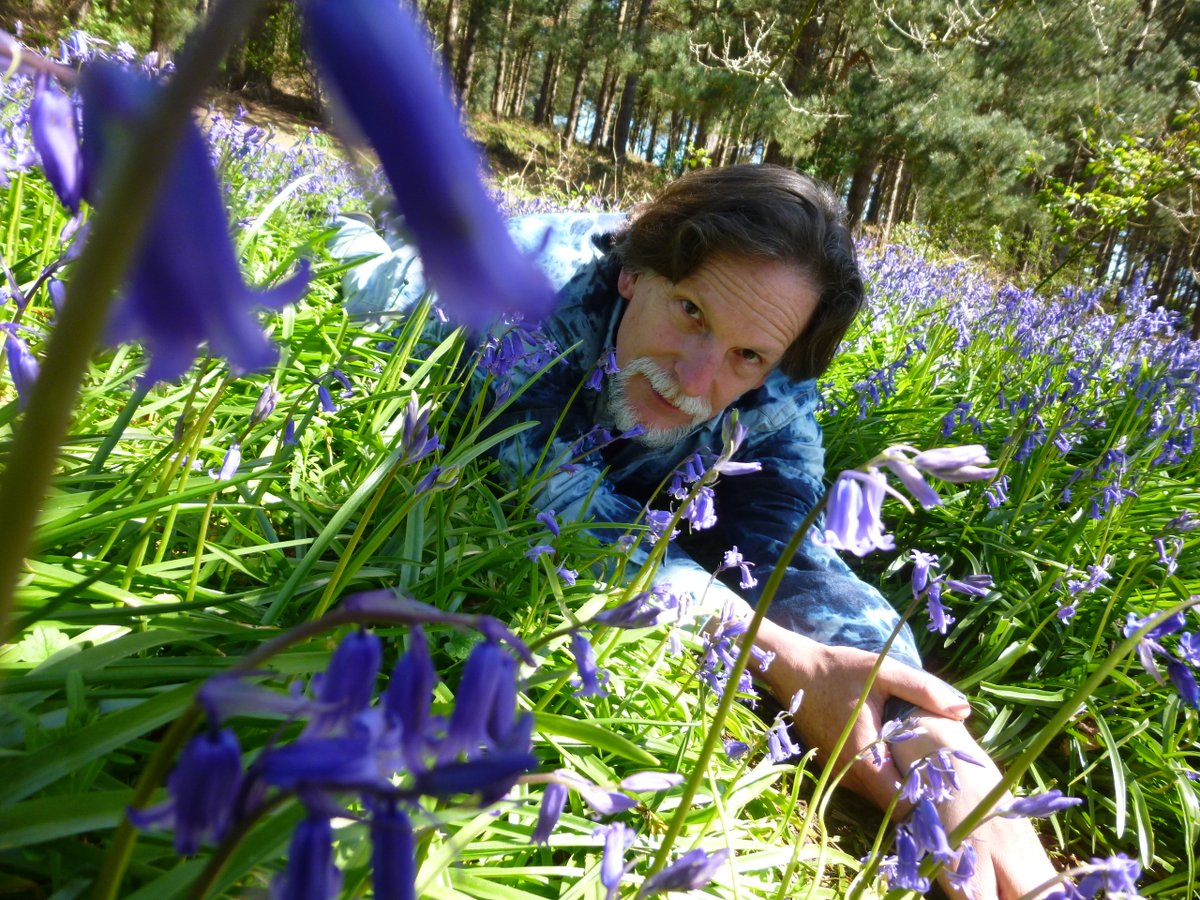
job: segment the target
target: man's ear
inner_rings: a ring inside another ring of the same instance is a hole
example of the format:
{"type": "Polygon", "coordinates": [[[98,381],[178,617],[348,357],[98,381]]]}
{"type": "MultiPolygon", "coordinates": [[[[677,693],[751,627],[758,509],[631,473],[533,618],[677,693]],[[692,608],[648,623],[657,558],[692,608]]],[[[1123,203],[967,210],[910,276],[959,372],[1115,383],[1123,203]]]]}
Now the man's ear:
{"type": "Polygon", "coordinates": [[[637,281],[638,275],[622,267],[618,277],[618,292],[625,300],[631,300],[633,295],[633,289],[637,281]]]}

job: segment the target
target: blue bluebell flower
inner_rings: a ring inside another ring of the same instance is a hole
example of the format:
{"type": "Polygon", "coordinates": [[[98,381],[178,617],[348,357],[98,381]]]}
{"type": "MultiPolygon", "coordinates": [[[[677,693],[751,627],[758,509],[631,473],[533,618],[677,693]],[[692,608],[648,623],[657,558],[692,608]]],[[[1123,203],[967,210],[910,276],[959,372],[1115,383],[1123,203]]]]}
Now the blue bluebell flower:
{"type": "Polygon", "coordinates": [[[925,450],[917,453],[912,461],[916,468],[941,480],[953,483],[963,483],[982,480],[989,480],[997,474],[998,470],[994,468],[986,468],[990,462],[986,449],[981,445],[975,444],[925,450]]]}
{"type": "Polygon", "coordinates": [[[318,711],[310,723],[309,733],[326,733],[349,722],[353,717],[370,705],[382,660],[382,643],[375,634],[360,628],[346,635],[335,650],[325,671],[313,677],[314,691],[318,711]]]}
{"type": "Polygon", "coordinates": [[[263,389],[250,416],[250,425],[254,426],[266,421],[274,411],[281,394],[269,383],[263,389]]]}
{"type": "Polygon", "coordinates": [[[1108,858],[1093,858],[1090,863],[1095,869],[1079,879],[1074,888],[1078,896],[1090,899],[1102,890],[1106,892],[1106,896],[1135,898],[1140,896],[1137,887],[1137,881],[1141,874],[1141,867],[1136,860],[1130,859],[1122,853],[1108,858]]]}
{"type": "Polygon", "coordinates": [[[456,702],[449,721],[445,740],[440,755],[441,761],[447,761],[464,752],[469,759],[477,756],[482,746],[491,746],[492,742],[489,727],[495,717],[498,695],[515,699],[515,691],[504,691],[503,686],[507,680],[510,687],[515,675],[513,660],[495,640],[486,640],[475,645],[465,664],[456,695],[456,702]]]}
{"type": "Polygon", "coordinates": [[[919,597],[929,584],[930,569],[939,565],[939,556],[914,549],[910,552],[910,557],[913,563],[913,569],[911,577],[911,585],[914,598],[919,597]]]}
{"type": "Polygon", "coordinates": [[[42,167],[47,179],[62,203],[73,213],[78,213],[84,192],[84,171],[75,106],[70,97],[59,89],[55,80],[43,74],[38,77],[29,113],[32,142],[42,161],[42,167]]]}
{"type": "Polygon", "coordinates": [[[552,556],[556,550],[552,545],[546,544],[537,544],[532,546],[523,554],[528,560],[536,562],[541,556],[546,555],[552,556]]]}
{"type": "Polygon", "coordinates": [[[596,829],[596,833],[604,836],[604,849],[601,864],[600,879],[603,886],[608,889],[608,897],[615,897],[620,882],[625,873],[624,855],[634,838],[634,832],[622,822],[615,822],[600,826],[596,829]]]}
{"type": "Polygon", "coordinates": [[[930,620],[927,627],[931,631],[946,635],[949,628],[956,620],[947,607],[941,601],[942,589],[942,580],[934,580],[928,585],[926,595],[926,604],[930,620]]]}
{"type": "Polygon", "coordinates": [[[374,897],[392,900],[415,900],[416,894],[415,886],[416,872],[415,846],[412,825],[406,813],[394,801],[379,804],[372,814],[370,828],[372,847],[371,858],[374,897]]]}
{"type": "Polygon", "coordinates": [[[407,464],[415,463],[442,447],[436,433],[430,434],[429,423],[431,408],[427,406],[419,406],[415,396],[410,399],[403,416],[400,458],[401,462],[407,464]]]}
{"type": "Polygon", "coordinates": [[[1200,710],[1200,688],[1194,675],[1189,667],[1185,662],[1169,657],[1166,662],[1169,677],[1183,701],[1194,709],[1200,710]]]}
{"type": "Polygon", "coordinates": [[[895,866],[891,876],[889,886],[903,888],[923,894],[927,893],[931,886],[930,879],[921,876],[919,869],[923,856],[917,843],[907,828],[901,827],[897,829],[895,866]]]}
{"type": "Polygon", "coordinates": [[[566,786],[557,782],[550,782],[545,787],[536,826],[531,837],[532,842],[536,844],[547,844],[552,832],[557,825],[563,811],[569,792],[566,786]]]}
{"type": "Polygon", "coordinates": [[[1059,811],[1081,804],[1083,799],[1064,796],[1060,790],[1053,789],[1043,793],[1015,799],[1004,804],[997,810],[997,815],[1007,818],[1042,817],[1050,816],[1059,811]]]}
{"type": "Polygon", "coordinates": [[[264,752],[257,762],[264,783],[288,790],[315,787],[327,789],[357,789],[386,792],[391,790],[391,784],[382,771],[375,743],[365,733],[352,736],[326,737],[304,737],[291,743],[278,746],[264,752]]]}
{"type": "Polygon", "coordinates": [[[423,630],[418,626],[412,626],[409,631],[409,648],[396,663],[383,698],[385,716],[400,726],[400,744],[408,768],[415,770],[423,769],[425,756],[433,749],[430,739],[430,732],[433,724],[432,703],[437,676],[423,630]]]}
{"type": "Polygon", "coordinates": [[[665,891],[686,891],[697,890],[708,884],[715,875],[718,869],[726,863],[729,857],[729,851],[724,849],[709,854],[702,849],[698,848],[685,854],[646,880],[643,884],[640,893],[642,897],[665,891]]]}
{"type": "Polygon", "coordinates": [[[741,574],[739,585],[742,589],[748,589],[757,585],[757,581],[750,572],[750,567],[755,564],[745,560],[735,544],[731,549],[723,554],[722,561],[719,571],[734,568],[739,569],[741,574]]]}
{"type": "Polygon", "coordinates": [[[717,522],[717,517],[715,509],[715,492],[707,486],[702,486],[695,493],[683,510],[682,518],[687,521],[693,531],[703,530],[713,527],[717,522]]]}
{"type": "Polygon", "coordinates": [[[495,205],[490,200],[478,176],[481,159],[462,131],[457,110],[446,93],[440,71],[411,12],[388,0],[311,0],[304,7],[310,49],[325,82],[375,149],[386,173],[440,303],[458,321],[479,332],[506,310],[520,310],[536,320],[552,310],[555,292],[535,264],[517,250],[495,205]]]}
{"type": "Polygon", "coordinates": [[[537,514],[535,518],[555,537],[560,536],[560,528],[555,516],[555,509],[548,509],[537,514]]]}
{"type": "Polygon", "coordinates": [[[327,413],[335,413],[338,409],[328,388],[323,384],[317,383],[317,392],[320,408],[327,413]]]}
{"type": "Polygon", "coordinates": [[[679,785],[685,780],[682,774],[668,772],[646,771],[631,774],[622,779],[619,786],[624,790],[635,793],[658,792],[664,791],[679,785]]]}
{"type": "Polygon", "coordinates": [[[596,391],[602,390],[604,382],[604,376],[616,374],[619,370],[616,360],[615,348],[610,347],[603,352],[593,368],[585,384],[585,388],[596,391]]]}
{"type": "Polygon", "coordinates": [[[6,323],[2,326],[5,331],[5,349],[8,360],[9,369],[13,384],[17,392],[18,408],[24,410],[39,373],[39,364],[24,341],[16,333],[16,326],[6,323]]]}
{"type": "Polygon", "coordinates": [[[970,882],[974,876],[976,868],[976,853],[973,846],[965,842],[958,851],[953,869],[946,868],[946,878],[957,890],[969,896],[970,882]]]}
{"type": "MultiPolygon", "coordinates": [[[[669,511],[650,509],[645,512],[645,520],[648,527],[648,534],[651,544],[656,543],[665,536],[666,530],[670,525],[673,517],[669,511]]],[[[671,535],[667,536],[668,541],[674,540],[679,533],[678,529],[672,529],[671,535]]]]}
{"type": "Polygon", "coordinates": [[[499,800],[509,792],[519,777],[538,765],[537,757],[526,751],[501,751],[489,753],[466,761],[443,763],[415,775],[414,788],[419,794],[442,797],[458,794],[481,794],[481,805],[486,806],[499,800]]]}
{"type": "Polygon", "coordinates": [[[749,745],[742,741],[735,739],[726,739],[724,742],[724,749],[727,756],[730,760],[737,760],[749,750],[749,745]]]}
{"type": "Polygon", "coordinates": [[[881,510],[886,488],[886,477],[876,470],[865,473],[851,470],[842,472],[835,482],[829,494],[824,526],[815,536],[815,540],[837,550],[848,551],[862,557],[875,550],[894,550],[894,538],[886,533],[881,517],[881,510]]]}
{"type": "Polygon", "coordinates": [[[577,666],[579,688],[576,692],[576,696],[595,696],[600,697],[608,695],[602,684],[608,679],[608,673],[598,671],[594,650],[590,643],[577,629],[571,633],[570,639],[572,651],[577,666]]]}
{"type": "Polygon", "coordinates": [[[789,725],[782,717],[774,722],[767,735],[767,742],[768,754],[775,763],[785,763],[803,752],[802,748],[792,740],[789,725]]]}
{"type": "Polygon", "coordinates": [[[1200,632],[1190,632],[1180,635],[1176,648],[1179,657],[1193,667],[1200,667],[1200,632]]]}
{"type": "Polygon", "coordinates": [[[653,595],[648,592],[641,592],[629,600],[617,606],[600,612],[593,618],[594,622],[613,627],[630,629],[652,627],[661,621],[665,610],[652,601],[653,595]]]}
{"type": "Polygon", "coordinates": [[[338,895],[341,885],[341,873],[333,862],[332,830],[329,818],[309,815],[295,828],[289,847],[286,870],[276,877],[272,893],[279,900],[330,900],[338,895]]]}
{"type": "Polygon", "coordinates": [[[578,572],[561,566],[556,570],[559,577],[565,586],[570,587],[574,586],[577,582],[578,572]]]}
{"type": "Polygon", "coordinates": [[[954,855],[949,845],[945,830],[936,807],[930,799],[922,798],[915,805],[909,821],[909,827],[914,838],[922,852],[932,856],[941,863],[948,863],[954,855]]]}
{"type": "MultiPolygon", "coordinates": [[[[251,313],[254,307],[278,308],[296,301],[305,292],[309,275],[306,262],[290,280],[262,292],[249,290],[243,281],[229,233],[224,203],[205,143],[194,125],[188,124],[136,252],[127,283],[109,318],[106,338],[113,343],[134,340],[144,343],[152,355],[146,377],[150,383],[177,378],[193,363],[200,345],[206,342],[213,354],[226,358],[236,373],[264,368],[274,362],[277,354],[251,313]]],[[[109,161],[119,156],[154,98],[156,87],[115,66],[97,63],[87,68],[81,81],[87,199],[94,204],[109,161]]]]}
{"type": "Polygon", "coordinates": [[[166,825],[174,829],[174,845],[177,852],[186,856],[195,855],[203,841],[219,841],[234,821],[237,801],[243,782],[241,751],[237,736],[229,729],[208,729],[189,741],[167,781],[168,800],[158,806],[140,810],[130,809],[128,813],[131,822],[140,829],[166,825]]]}
{"type": "Polygon", "coordinates": [[[210,469],[210,474],[218,481],[227,481],[234,477],[241,463],[242,455],[240,446],[234,442],[224,456],[222,464],[219,470],[214,472],[210,469]]]}

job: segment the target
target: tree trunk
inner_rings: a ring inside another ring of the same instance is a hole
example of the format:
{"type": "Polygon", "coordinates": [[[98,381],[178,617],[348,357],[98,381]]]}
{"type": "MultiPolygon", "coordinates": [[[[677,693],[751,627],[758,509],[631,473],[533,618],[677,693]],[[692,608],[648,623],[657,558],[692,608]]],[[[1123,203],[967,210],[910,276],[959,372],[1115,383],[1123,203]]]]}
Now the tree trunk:
{"type": "Polygon", "coordinates": [[[497,54],[491,108],[492,118],[499,118],[506,106],[506,96],[504,86],[508,73],[508,51],[515,0],[507,0],[504,18],[503,31],[499,41],[500,48],[497,54]]]}
{"type": "Polygon", "coordinates": [[[564,132],[565,140],[568,147],[574,143],[582,104],[583,90],[585,84],[588,59],[586,53],[581,53],[579,62],[575,73],[564,132]]]}
{"type": "Polygon", "coordinates": [[[540,126],[544,126],[552,122],[554,97],[559,57],[557,51],[547,54],[538,96],[534,111],[533,124],[540,126]]]}
{"type": "Polygon", "coordinates": [[[454,87],[464,110],[469,106],[475,78],[475,70],[478,57],[477,49],[486,18],[492,7],[492,0],[473,0],[459,52],[454,79],[454,87]]]}
{"type": "Polygon", "coordinates": [[[649,117],[649,133],[646,145],[646,149],[645,158],[647,162],[653,164],[656,153],[656,146],[658,139],[658,131],[661,114],[657,106],[651,106],[649,117]]]}
{"type": "Polygon", "coordinates": [[[441,43],[442,56],[446,72],[452,74],[455,70],[455,53],[458,37],[461,0],[446,0],[445,15],[442,22],[441,43]]]}
{"type": "Polygon", "coordinates": [[[634,25],[632,47],[636,68],[626,76],[614,127],[613,148],[619,165],[626,153],[639,77],[644,63],[643,59],[646,43],[646,22],[653,4],[653,0],[641,0],[634,25]]]}

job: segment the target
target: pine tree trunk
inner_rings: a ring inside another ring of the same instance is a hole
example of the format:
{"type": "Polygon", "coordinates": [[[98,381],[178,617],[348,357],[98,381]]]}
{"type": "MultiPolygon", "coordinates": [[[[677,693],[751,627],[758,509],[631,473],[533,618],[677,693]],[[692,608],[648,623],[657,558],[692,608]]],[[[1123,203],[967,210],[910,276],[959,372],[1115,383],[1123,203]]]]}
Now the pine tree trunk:
{"type": "Polygon", "coordinates": [[[476,67],[478,56],[477,50],[486,15],[490,12],[492,5],[491,0],[473,0],[461,46],[454,79],[455,90],[464,110],[469,106],[474,85],[476,67]]]}
{"type": "Polygon", "coordinates": [[[505,81],[508,76],[508,52],[515,0],[507,0],[502,34],[499,41],[500,48],[497,54],[491,105],[491,111],[493,118],[499,118],[506,105],[505,81]]]}
{"type": "Polygon", "coordinates": [[[447,73],[455,72],[455,53],[458,36],[459,26],[460,0],[446,0],[446,9],[442,25],[441,40],[441,48],[444,65],[447,73]]]}
{"type": "Polygon", "coordinates": [[[647,20],[653,4],[653,0],[641,0],[634,24],[632,43],[635,69],[626,75],[614,126],[613,149],[619,164],[626,154],[639,77],[644,66],[643,58],[646,46],[647,20]]]}
{"type": "Polygon", "coordinates": [[[582,101],[588,63],[586,52],[581,53],[580,60],[575,73],[564,132],[565,142],[568,147],[574,143],[582,101]]]}

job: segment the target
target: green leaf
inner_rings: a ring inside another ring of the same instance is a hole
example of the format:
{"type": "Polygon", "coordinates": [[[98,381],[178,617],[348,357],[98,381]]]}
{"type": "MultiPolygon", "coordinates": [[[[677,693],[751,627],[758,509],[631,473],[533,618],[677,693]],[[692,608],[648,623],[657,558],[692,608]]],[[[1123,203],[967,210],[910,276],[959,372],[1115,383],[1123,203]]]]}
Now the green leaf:
{"type": "Polygon", "coordinates": [[[535,727],[537,731],[573,739],[625,758],[645,766],[660,767],[661,763],[657,758],[620,735],[614,733],[604,726],[590,722],[543,712],[535,712],[535,727]]]}
{"type": "Polygon", "coordinates": [[[18,643],[16,650],[17,659],[23,662],[35,664],[42,662],[70,644],[69,638],[57,628],[46,626],[36,626],[31,633],[18,643]]]}
{"type": "Polygon", "coordinates": [[[133,790],[117,790],[40,798],[8,807],[0,819],[0,851],[40,843],[95,830],[114,828],[120,820],[133,795],[133,790]]]}

